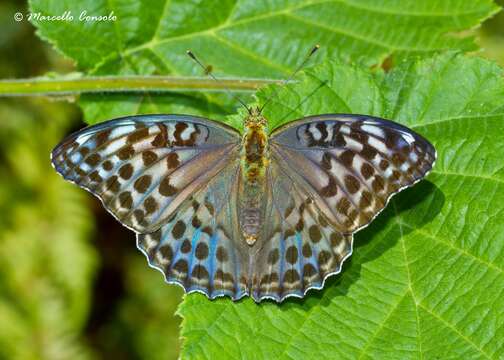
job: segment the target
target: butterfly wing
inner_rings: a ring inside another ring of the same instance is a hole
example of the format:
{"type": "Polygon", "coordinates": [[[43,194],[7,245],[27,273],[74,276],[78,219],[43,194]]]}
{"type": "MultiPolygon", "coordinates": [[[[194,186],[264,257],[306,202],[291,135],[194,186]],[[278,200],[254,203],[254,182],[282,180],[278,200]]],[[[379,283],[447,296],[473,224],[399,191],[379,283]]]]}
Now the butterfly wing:
{"type": "Polygon", "coordinates": [[[272,156],[269,179],[271,186],[271,213],[268,219],[272,226],[264,228],[263,243],[254,260],[256,271],[252,293],[255,299],[269,297],[279,301],[288,296],[302,296],[311,288],[321,288],[327,277],[340,271],[342,263],[352,252],[352,234],[369,223],[385,206],[392,195],[423,178],[432,167],[436,157],[435,149],[429,142],[411,130],[393,122],[369,116],[351,115],[322,115],[295,121],[273,132],[270,140],[272,156]]]}
{"type": "Polygon", "coordinates": [[[284,163],[293,171],[299,172],[307,189],[314,198],[318,208],[322,209],[329,221],[342,233],[351,233],[366,225],[383,209],[391,195],[423,178],[432,167],[436,157],[435,149],[428,141],[411,130],[394,122],[374,117],[355,115],[324,115],[304,119],[286,126],[273,133],[271,139],[273,158],[284,163]]]}
{"type": "Polygon", "coordinates": [[[187,292],[200,291],[212,298],[228,294],[236,300],[246,294],[246,275],[249,270],[249,255],[245,243],[241,241],[236,218],[237,177],[239,173],[239,150],[240,136],[235,130],[205,119],[185,116],[158,115],[154,116],[137,116],[114,120],[87,128],[69,137],[56,147],[52,154],[52,161],[57,171],[67,179],[90,191],[102,200],[105,207],[122,223],[137,232],[137,246],[147,257],[150,265],[164,272],[167,282],[181,284],[187,292]]]}
{"type": "Polygon", "coordinates": [[[250,250],[240,233],[236,208],[237,198],[239,194],[237,185],[240,174],[240,167],[238,161],[228,163],[226,167],[208,182],[205,187],[195,192],[191,197],[173,216],[166,224],[151,234],[138,234],[137,239],[138,247],[145,253],[151,266],[163,272],[167,282],[180,285],[189,293],[195,291],[205,293],[210,299],[226,295],[236,300],[248,294],[248,282],[250,250]]]}
{"type": "Polygon", "coordinates": [[[52,161],[55,168],[64,178],[90,191],[102,201],[106,209],[114,215],[121,223],[139,233],[147,233],[155,231],[169,219],[173,213],[193,192],[202,187],[225,167],[230,160],[236,157],[240,138],[239,134],[233,129],[202,118],[172,115],[144,115],[117,119],[86,128],[70,136],[52,151],[52,161]]]}
{"type": "Polygon", "coordinates": [[[352,233],[370,222],[383,208],[391,195],[421,179],[431,168],[435,159],[435,150],[427,141],[407,128],[385,120],[365,116],[343,115],[329,115],[307,118],[287,125],[274,132],[271,138],[271,165],[267,171],[268,212],[257,247],[248,247],[239,232],[237,209],[240,173],[239,156],[239,136],[236,131],[205,119],[183,116],[131,116],[87,128],[63,141],[52,153],[53,164],[59,173],[98,196],[110,212],[124,224],[137,232],[137,245],[148,257],[150,265],[162,271],[168,282],[180,284],[189,292],[200,291],[211,297],[230,295],[234,300],[250,293],[257,302],[266,297],[280,301],[289,296],[303,296],[310,288],[321,288],[327,277],[340,271],[342,263],[352,252],[352,233]]]}
{"type": "Polygon", "coordinates": [[[339,272],[342,262],[352,253],[352,235],[342,233],[334,229],[323,214],[317,207],[309,191],[284,163],[277,161],[272,161],[268,174],[268,181],[271,188],[269,209],[268,222],[264,225],[261,237],[261,245],[254,257],[254,275],[250,293],[257,302],[265,298],[270,298],[280,302],[285,298],[291,296],[302,297],[311,288],[322,288],[325,278],[331,274],[339,272]]]}

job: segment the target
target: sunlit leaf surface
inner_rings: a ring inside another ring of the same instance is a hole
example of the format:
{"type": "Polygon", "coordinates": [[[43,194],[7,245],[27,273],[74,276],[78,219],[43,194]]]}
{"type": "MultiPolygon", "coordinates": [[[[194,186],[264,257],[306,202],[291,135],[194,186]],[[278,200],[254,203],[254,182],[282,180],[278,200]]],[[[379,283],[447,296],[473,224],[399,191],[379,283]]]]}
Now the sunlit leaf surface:
{"type": "Polygon", "coordinates": [[[323,291],[312,291],[302,300],[287,300],[280,306],[274,303],[256,304],[249,299],[235,303],[227,299],[211,302],[201,295],[187,296],[179,312],[184,318],[182,335],[186,339],[183,354],[186,358],[285,358],[294,359],[317,358],[395,358],[399,359],[466,358],[494,359],[504,352],[504,304],[501,300],[504,290],[504,225],[501,219],[504,213],[504,177],[502,135],[504,128],[504,93],[503,70],[484,60],[451,54],[430,59],[405,63],[386,75],[376,75],[360,68],[331,62],[309,71],[300,84],[282,90],[266,113],[274,124],[308,114],[343,112],[371,114],[393,119],[414,129],[432,142],[438,150],[438,162],[426,180],[396,196],[381,215],[367,228],[356,235],[354,253],[341,274],[329,281],[323,291]]]}
{"type": "MultiPolygon", "coordinates": [[[[56,46],[62,53],[76,61],[81,70],[94,74],[143,74],[202,75],[202,71],[186,56],[186,50],[191,49],[207,63],[212,65],[216,75],[276,78],[285,78],[315,44],[321,44],[321,49],[312,63],[329,57],[357,61],[367,66],[378,65],[392,54],[398,60],[407,55],[427,55],[439,50],[452,49],[476,50],[471,32],[467,32],[499,9],[489,0],[416,1],[328,0],[307,1],[303,0],[261,1],[250,0],[200,1],[174,0],[109,1],[103,0],[67,1],[30,0],[31,10],[47,15],[60,15],[70,10],[74,21],[33,21],[40,36],[56,46]],[[81,21],[79,18],[84,10],[87,15],[107,15],[113,12],[117,21],[81,21]]],[[[231,112],[229,97],[215,94],[197,95],[140,95],[108,94],[85,96],[81,101],[87,123],[93,123],[114,117],[139,113],[189,113],[216,117],[231,112]]]]}

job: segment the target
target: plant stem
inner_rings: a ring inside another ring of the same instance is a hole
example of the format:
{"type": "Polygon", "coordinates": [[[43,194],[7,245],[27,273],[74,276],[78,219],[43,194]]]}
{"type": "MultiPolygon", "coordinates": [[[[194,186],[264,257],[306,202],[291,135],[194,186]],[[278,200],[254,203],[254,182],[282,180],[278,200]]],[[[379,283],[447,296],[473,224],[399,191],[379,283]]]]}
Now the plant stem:
{"type": "Polygon", "coordinates": [[[53,79],[45,78],[37,78],[13,80],[0,80],[0,97],[24,96],[75,95],[83,93],[104,92],[148,92],[187,91],[227,91],[256,91],[259,87],[280,82],[279,80],[263,79],[229,78],[216,81],[207,78],[187,77],[149,76],[106,76],[104,77],[86,77],[53,79]]]}

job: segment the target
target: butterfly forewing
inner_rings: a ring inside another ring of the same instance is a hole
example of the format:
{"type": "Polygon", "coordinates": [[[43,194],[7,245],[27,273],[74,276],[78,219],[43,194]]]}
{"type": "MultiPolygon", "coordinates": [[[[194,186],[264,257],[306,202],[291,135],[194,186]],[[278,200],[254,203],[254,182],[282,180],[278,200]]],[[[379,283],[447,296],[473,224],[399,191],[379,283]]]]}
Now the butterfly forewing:
{"type": "Polygon", "coordinates": [[[342,233],[351,233],[366,225],[383,209],[391,195],[423,178],[432,167],[436,156],[433,146],[422,137],[407,128],[392,122],[374,117],[354,115],[325,115],[307,118],[287,125],[274,133],[271,140],[273,159],[293,173],[313,199],[317,207],[332,225],[342,233]]]}
{"type": "Polygon", "coordinates": [[[67,179],[85,188],[100,198],[107,209],[124,224],[138,232],[150,232],[159,228],[186,199],[197,189],[203,186],[225,166],[230,158],[235,158],[240,138],[237,132],[229,128],[218,125],[211,121],[195,117],[158,115],[160,116],[138,116],[114,120],[84,129],[72,136],[56,147],[52,154],[52,161],[57,171],[67,179]]]}

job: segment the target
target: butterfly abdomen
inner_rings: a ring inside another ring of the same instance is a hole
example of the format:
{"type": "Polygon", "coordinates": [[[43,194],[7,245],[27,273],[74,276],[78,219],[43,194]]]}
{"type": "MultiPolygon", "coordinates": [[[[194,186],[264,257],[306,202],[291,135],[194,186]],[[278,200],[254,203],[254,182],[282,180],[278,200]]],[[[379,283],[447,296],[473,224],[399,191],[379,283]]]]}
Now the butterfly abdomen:
{"type": "Polygon", "coordinates": [[[256,242],[259,231],[264,220],[264,209],[265,183],[266,185],[265,176],[269,161],[268,139],[266,129],[266,121],[261,117],[248,119],[246,123],[244,137],[243,135],[241,154],[241,165],[242,175],[239,198],[240,198],[239,216],[240,226],[244,237],[248,244],[252,245],[256,242]]]}

